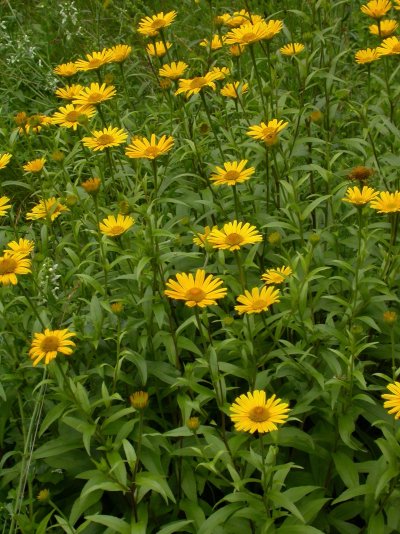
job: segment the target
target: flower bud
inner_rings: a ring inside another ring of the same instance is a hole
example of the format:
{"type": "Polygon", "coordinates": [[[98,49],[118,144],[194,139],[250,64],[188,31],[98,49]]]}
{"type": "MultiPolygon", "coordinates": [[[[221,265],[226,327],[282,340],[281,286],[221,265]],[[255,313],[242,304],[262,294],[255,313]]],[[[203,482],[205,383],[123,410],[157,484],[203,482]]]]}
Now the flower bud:
{"type": "Polygon", "coordinates": [[[130,395],[129,399],[132,407],[136,409],[137,410],[143,410],[147,405],[149,396],[147,392],[142,391],[138,391],[130,395]]]}

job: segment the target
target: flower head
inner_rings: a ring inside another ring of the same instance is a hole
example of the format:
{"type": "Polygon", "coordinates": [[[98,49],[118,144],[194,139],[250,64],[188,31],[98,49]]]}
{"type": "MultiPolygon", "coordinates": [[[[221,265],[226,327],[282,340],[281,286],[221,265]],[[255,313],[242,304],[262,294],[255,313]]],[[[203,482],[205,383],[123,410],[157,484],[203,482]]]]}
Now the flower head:
{"type": "Polygon", "coordinates": [[[142,391],[138,391],[129,396],[129,401],[130,399],[131,406],[137,410],[142,410],[147,407],[149,395],[147,392],[142,391]]]}
{"type": "Polygon", "coordinates": [[[55,197],[51,197],[51,198],[40,201],[25,217],[29,220],[34,220],[41,219],[49,217],[52,221],[59,216],[62,212],[69,211],[69,209],[58,201],[55,197]]]}
{"type": "Polygon", "coordinates": [[[167,137],[165,134],[157,141],[155,134],[151,134],[150,141],[144,137],[141,139],[133,139],[130,145],[127,146],[125,153],[129,158],[138,159],[136,158],[154,159],[169,152],[174,144],[174,140],[172,136],[167,137]]]}
{"type": "Polygon", "coordinates": [[[32,160],[23,165],[23,170],[24,168],[25,172],[38,173],[42,171],[46,162],[46,158],[37,158],[39,159],[32,160]]]}
{"type": "Polygon", "coordinates": [[[245,49],[245,45],[235,44],[234,44],[229,47],[229,51],[232,56],[237,57],[241,55],[245,49]]]}
{"type": "Polygon", "coordinates": [[[376,48],[374,49],[368,48],[363,50],[359,50],[355,55],[355,61],[359,64],[365,64],[370,63],[379,59],[379,55],[377,50],[376,48]]]}
{"type": "Polygon", "coordinates": [[[217,229],[219,228],[217,226],[213,226],[213,228],[206,226],[204,229],[203,233],[197,233],[193,238],[193,243],[198,246],[202,248],[206,248],[209,245],[208,238],[212,230],[217,229]]]}
{"type": "Polygon", "coordinates": [[[255,391],[240,395],[230,407],[231,418],[234,424],[236,430],[249,432],[253,434],[255,432],[264,433],[277,430],[277,424],[284,424],[288,417],[289,406],[274,395],[267,399],[265,391],[261,390],[253,390],[255,391]]]}
{"type": "Polygon", "coordinates": [[[0,170],[5,168],[7,166],[10,161],[12,157],[12,155],[8,153],[5,153],[0,156],[0,170]]]}
{"type": "Polygon", "coordinates": [[[20,255],[24,257],[28,256],[34,248],[34,242],[27,239],[20,238],[18,242],[16,241],[12,241],[7,244],[8,250],[6,248],[5,253],[20,255]]]}
{"type": "Polygon", "coordinates": [[[252,288],[251,292],[245,289],[244,295],[240,295],[237,299],[238,305],[235,306],[235,310],[241,315],[245,313],[249,314],[256,313],[260,313],[264,311],[267,311],[270,306],[275,303],[280,302],[280,291],[273,286],[268,286],[261,289],[257,288],[252,288]]]}
{"type": "Polygon", "coordinates": [[[396,55],[400,54],[400,41],[398,37],[394,36],[393,37],[389,37],[383,40],[380,46],[376,49],[379,56],[392,55],[396,55]]]}
{"type": "Polygon", "coordinates": [[[124,61],[128,58],[132,51],[132,47],[128,45],[124,44],[119,44],[114,46],[107,50],[110,52],[112,62],[122,63],[124,61]]]}
{"type": "Polygon", "coordinates": [[[118,146],[125,142],[128,136],[123,130],[115,127],[110,126],[102,130],[92,131],[92,137],[84,137],[81,142],[87,147],[95,151],[103,150],[110,147],[118,146]]]}
{"type": "Polygon", "coordinates": [[[379,192],[375,191],[372,187],[364,186],[361,191],[356,185],[355,187],[347,189],[346,193],[346,197],[342,198],[343,201],[348,202],[354,204],[358,206],[363,206],[378,196],[379,192]]]}
{"type": "Polygon", "coordinates": [[[238,222],[235,220],[232,222],[226,223],[220,231],[218,228],[211,232],[208,238],[209,243],[215,248],[225,250],[233,251],[238,250],[243,246],[249,244],[254,244],[262,241],[262,235],[258,233],[256,227],[251,225],[248,223],[238,222]]]}
{"type": "Polygon", "coordinates": [[[209,72],[212,74],[216,74],[219,76],[218,77],[214,79],[218,80],[222,80],[223,79],[230,74],[230,69],[227,67],[220,67],[214,66],[209,72]]]}
{"type": "Polygon", "coordinates": [[[273,284],[278,285],[286,281],[287,277],[291,275],[293,271],[289,266],[284,266],[277,268],[267,269],[261,278],[267,286],[273,284]]]}
{"type": "Polygon", "coordinates": [[[158,35],[160,29],[162,29],[170,25],[178,14],[174,10],[164,14],[163,11],[159,13],[150,17],[148,16],[141,19],[139,23],[138,32],[146,36],[150,37],[154,37],[158,35]]]}
{"type": "Polygon", "coordinates": [[[100,83],[91,83],[90,87],[85,87],[73,101],[73,103],[77,105],[84,106],[95,105],[110,99],[116,94],[115,86],[107,86],[104,82],[100,87],[100,83]]]}
{"type": "Polygon", "coordinates": [[[51,361],[56,358],[57,354],[60,353],[67,355],[72,354],[75,343],[69,339],[77,334],[71,332],[67,329],[61,330],[50,330],[46,328],[44,333],[35,333],[29,352],[29,357],[33,360],[33,366],[36,366],[43,358],[46,365],[51,361]]]}
{"type": "Polygon", "coordinates": [[[168,40],[164,45],[164,41],[158,41],[153,44],[151,43],[147,45],[146,49],[147,53],[151,56],[161,57],[165,55],[170,48],[171,48],[172,44],[168,40]]]}
{"type": "Polygon", "coordinates": [[[210,179],[213,183],[213,185],[226,185],[233,186],[239,183],[241,183],[249,179],[255,172],[255,168],[253,167],[246,169],[245,168],[248,161],[246,160],[241,160],[240,162],[236,161],[230,162],[226,162],[223,164],[224,168],[218,167],[215,168],[215,172],[211,175],[210,179]]]}
{"type": "Polygon", "coordinates": [[[76,61],[75,64],[78,71],[84,71],[95,70],[99,68],[105,64],[112,61],[112,54],[109,49],[104,48],[102,51],[95,51],[90,54],[86,54],[86,59],[81,59],[76,61]]]}
{"type": "Polygon", "coordinates": [[[238,44],[247,45],[263,40],[270,40],[283,29],[283,22],[280,20],[271,20],[267,22],[262,20],[253,24],[249,23],[244,24],[239,27],[234,29],[227,33],[226,38],[226,44],[238,44]]]}
{"type": "Polygon", "coordinates": [[[101,184],[101,179],[97,177],[92,177],[81,183],[81,185],[85,191],[89,194],[93,195],[97,194],[101,184]]]}
{"type": "Polygon", "coordinates": [[[383,320],[386,324],[391,325],[391,326],[395,324],[397,320],[397,312],[388,310],[383,313],[383,320]]]}
{"type": "Polygon", "coordinates": [[[262,122],[258,125],[252,125],[247,132],[247,134],[255,139],[264,141],[267,146],[275,145],[278,141],[278,135],[281,131],[287,127],[288,123],[281,120],[274,119],[266,123],[262,122]]]}
{"type": "Polygon", "coordinates": [[[298,54],[304,50],[305,46],[300,43],[295,42],[287,44],[279,49],[281,53],[282,54],[288,56],[293,56],[298,54]]]}
{"type": "Polygon", "coordinates": [[[57,112],[54,113],[51,119],[52,119],[53,124],[56,124],[66,128],[72,128],[74,131],[77,130],[78,125],[80,125],[95,114],[96,110],[94,106],[82,106],[80,105],[76,106],[73,104],[68,104],[64,107],[60,107],[57,112]]]}
{"type": "Polygon", "coordinates": [[[365,14],[373,18],[378,19],[382,18],[391,8],[392,4],[390,0],[370,0],[366,5],[362,5],[360,9],[365,14]]]}
{"type": "Polygon", "coordinates": [[[16,285],[18,282],[17,275],[30,273],[31,261],[25,257],[26,255],[9,251],[5,251],[3,256],[0,256],[0,284],[5,285],[16,285]]]}
{"type": "Polygon", "coordinates": [[[219,287],[223,283],[221,279],[210,275],[206,276],[205,270],[198,269],[195,274],[178,273],[175,280],[170,278],[166,284],[167,288],[164,294],[173,299],[180,300],[184,300],[186,306],[191,307],[198,306],[202,308],[211,305],[216,304],[216,300],[225,297],[227,293],[227,289],[223,287],[219,287]]]}
{"type": "Polygon", "coordinates": [[[66,63],[56,66],[53,70],[53,72],[58,75],[64,77],[70,77],[77,73],[78,69],[75,63],[71,62],[66,63]]]}
{"type": "Polygon", "coordinates": [[[234,81],[236,82],[225,84],[223,88],[220,90],[220,94],[228,98],[232,98],[235,99],[242,95],[248,91],[248,83],[242,83],[238,81],[234,81]]]}
{"type": "Polygon", "coordinates": [[[19,134],[27,133],[25,134],[34,133],[38,133],[41,131],[42,127],[51,124],[51,118],[44,115],[35,114],[27,118],[24,123],[19,128],[19,134]]]}
{"type": "Polygon", "coordinates": [[[220,37],[220,35],[218,34],[214,34],[212,38],[211,42],[206,39],[204,39],[200,42],[200,46],[209,48],[212,50],[216,50],[220,49],[224,46],[225,42],[225,36],[220,37]]]}
{"type": "Polygon", "coordinates": [[[208,72],[203,76],[201,76],[189,79],[179,79],[179,87],[175,94],[176,95],[184,93],[188,99],[192,95],[197,94],[203,89],[207,87],[211,87],[214,91],[216,89],[215,80],[219,79],[221,73],[213,72],[208,72]]]}
{"type": "Polygon", "coordinates": [[[100,231],[104,234],[110,237],[115,237],[120,235],[124,233],[134,224],[135,220],[131,217],[118,214],[117,217],[110,215],[102,221],[99,225],[100,231]]]}
{"type": "Polygon", "coordinates": [[[398,24],[396,20],[390,19],[385,20],[381,20],[379,25],[377,24],[373,24],[369,26],[370,33],[379,37],[384,38],[391,36],[398,28],[398,24]]]}
{"type": "Polygon", "coordinates": [[[233,15],[227,14],[222,15],[224,24],[232,28],[236,28],[249,23],[254,24],[265,20],[259,15],[253,15],[244,9],[241,10],[233,12],[233,15]]]}
{"type": "Polygon", "coordinates": [[[387,385],[387,389],[392,393],[387,393],[382,395],[382,398],[385,399],[384,408],[387,409],[389,414],[394,414],[395,419],[400,419],[400,382],[395,381],[394,383],[387,385]]]}
{"type": "Polygon", "coordinates": [[[170,64],[164,64],[162,68],[159,69],[159,76],[173,80],[180,78],[188,67],[186,63],[182,61],[174,62],[170,64]]]}
{"type": "Polygon", "coordinates": [[[363,166],[356,166],[349,172],[348,177],[351,180],[363,182],[367,181],[374,173],[374,169],[363,166]]]}
{"type": "Polygon", "coordinates": [[[59,98],[67,100],[72,100],[82,91],[83,87],[82,85],[78,84],[74,84],[72,85],[59,88],[55,91],[55,95],[59,98]]]}
{"type": "Polygon", "coordinates": [[[11,200],[7,197],[5,196],[1,196],[3,197],[0,197],[0,217],[4,216],[9,209],[11,208],[11,204],[9,204],[7,203],[11,200]]]}
{"type": "Polygon", "coordinates": [[[45,488],[45,489],[40,490],[37,496],[37,500],[44,503],[49,501],[50,499],[50,493],[49,489],[45,488]]]}
{"type": "Polygon", "coordinates": [[[370,207],[378,211],[378,213],[392,213],[400,211],[400,192],[398,191],[393,193],[387,192],[380,192],[378,197],[372,200],[370,204],[370,207]]]}

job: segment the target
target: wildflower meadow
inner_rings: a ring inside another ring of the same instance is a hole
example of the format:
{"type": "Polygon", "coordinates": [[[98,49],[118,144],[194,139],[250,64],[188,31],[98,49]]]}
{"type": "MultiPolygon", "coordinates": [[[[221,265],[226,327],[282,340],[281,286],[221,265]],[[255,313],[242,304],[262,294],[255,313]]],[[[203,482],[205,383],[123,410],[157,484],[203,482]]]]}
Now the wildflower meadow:
{"type": "Polygon", "coordinates": [[[0,7],[1,81],[0,176],[0,534],[320,534],[387,534],[400,532],[400,246],[398,232],[400,213],[400,0],[59,0],[4,0],[0,7]]]}

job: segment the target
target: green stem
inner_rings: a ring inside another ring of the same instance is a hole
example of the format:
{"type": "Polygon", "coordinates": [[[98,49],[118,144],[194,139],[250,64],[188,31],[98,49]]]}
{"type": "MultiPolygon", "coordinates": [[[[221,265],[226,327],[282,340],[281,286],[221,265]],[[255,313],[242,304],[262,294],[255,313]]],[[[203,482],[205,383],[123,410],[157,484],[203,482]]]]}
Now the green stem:
{"type": "Polygon", "coordinates": [[[225,158],[215,127],[212,121],[207,102],[204,93],[200,90],[200,94],[203,105],[207,115],[208,121],[213,132],[216,143],[221,156],[223,162],[225,158]]]}
{"type": "Polygon", "coordinates": [[[263,88],[256,61],[255,55],[254,52],[253,44],[250,44],[248,47],[250,51],[250,54],[254,68],[255,73],[260,95],[265,117],[268,117],[268,108],[265,102],[263,91],[263,88]]]}
{"type": "Polygon", "coordinates": [[[23,294],[34,313],[39,322],[44,330],[46,329],[46,326],[43,321],[39,314],[39,313],[36,307],[26,291],[22,285],[19,286],[23,294]]]}
{"type": "Polygon", "coordinates": [[[108,291],[108,268],[106,255],[104,250],[104,246],[103,242],[102,235],[100,228],[100,222],[98,206],[98,202],[97,195],[93,196],[94,202],[96,220],[96,224],[99,243],[100,251],[100,258],[103,269],[104,275],[104,283],[106,294],[108,291]]]}
{"type": "Polygon", "coordinates": [[[241,282],[243,292],[245,291],[246,283],[245,277],[242,265],[240,256],[240,252],[237,250],[233,250],[238,269],[240,282],[241,282]]]}

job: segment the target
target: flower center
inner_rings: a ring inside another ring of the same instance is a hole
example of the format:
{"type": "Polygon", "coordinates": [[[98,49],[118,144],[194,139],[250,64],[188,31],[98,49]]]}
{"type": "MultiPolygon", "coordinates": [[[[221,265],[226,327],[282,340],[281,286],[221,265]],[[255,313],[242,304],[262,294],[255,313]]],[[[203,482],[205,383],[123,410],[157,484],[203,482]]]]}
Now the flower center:
{"type": "Polygon", "coordinates": [[[229,170],[225,175],[225,179],[231,181],[235,181],[240,177],[240,173],[238,171],[234,170],[229,170]]]}
{"type": "Polygon", "coordinates": [[[75,110],[74,111],[70,111],[70,112],[66,114],[65,119],[66,121],[73,122],[77,122],[79,115],[80,117],[80,112],[79,112],[75,110]]]}
{"type": "Polygon", "coordinates": [[[119,235],[123,233],[124,233],[125,229],[124,227],[120,225],[115,225],[117,226],[113,226],[110,231],[114,235],[119,235]]]}
{"type": "Polygon", "coordinates": [[[226,236],[226,243],[230,245],[238,245],[243,242],[243,238],[240,234],[236,233],[232,233],[226,236]]]}
{"type": "Polygon", "coordinates": [[[270,416],[268,409],[263,406],[256,406],[250,410],[248,416],[251,421],[256,422],[264,422],[268,420],[270,416]]]}
{"type": "Polygon", "coordinates": [[[97,144],[105,146],[111,144],[114,142],[114,137],[108,134],[103,134],[97,138],[97,144]]]}
{"type": "Polygon", "coordinates": [[[150,146],[146,148],[144,152],[145,156],[149,157],[150,158],[154,158],[158,156],[160,152],[159,148],[156,146],[150,146]]]}
{"type": "Polygon", "coordinates": [[[195,89],[200,88],[207,84],[207,80],[203,77],[196,77],[192,79],[190,85],[190,89],[195,89]]]}
{"type": "Polygon", "coordinates": [[[4,259],[0,261],[0,275],[9,274],[10,274],[14,273],[17,266],[17,262],[12,258],[4,258],[4,259]]]}
{"type": "Polygon", "coordinates": [[[57,336],[55,336],[49,335],[51,336],[46,336],[42,342],[41,343],[41,347],[42,351],[46,353],[48,352],[57,351],[59,346],[59,340],[57,336]]]}
{"type": "Polygon", "coordinates": [[[202,301],[206,296],[206,294],[203,290],[199,288],[193,287],[186,292],[185,296],[187,300],[198,302],[202,301]]]}
{"type": "Polygon", "coordinates": [[[241,37],[241,40],[247,43],[251,43],[253,41],[257,39],[257,35],[256,34],[252,32],[249,32],[245,34],[241,37]]]}
{"type": "Polygon", "coordinates": [[[151,25],[152,29],[157,30],[160,28],[161,28],[165,27],[166,23],[167,22],[163,19],[157,19],[153,21],[151,25]]]}
{"type": "Polygon", "coordinates": [[[260,310],[264,309],[267,305],[267,303],[265,300],[261,299],[256,299],[258,300],[254,300],[252,304],[252,309],[255,310],[260,310]]]}
{"type": "Polygon", "coordinates": [[[87,101],[91,103],[94,103],[101,102],[103,98],[103,94],[101,93],[90,93],[92,94],[88,95],[87,101]]]}

